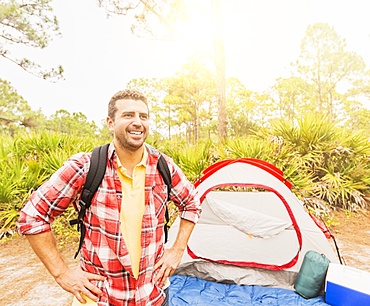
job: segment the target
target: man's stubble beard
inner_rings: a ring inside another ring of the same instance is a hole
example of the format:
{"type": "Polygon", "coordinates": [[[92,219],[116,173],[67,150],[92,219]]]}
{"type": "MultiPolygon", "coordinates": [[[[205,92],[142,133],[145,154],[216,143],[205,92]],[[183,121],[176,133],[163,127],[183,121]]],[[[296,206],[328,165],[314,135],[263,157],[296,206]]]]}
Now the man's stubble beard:
{"type": "MultiPolygon", "coordinates": [[[[119,147],[131,152],[134,152],[141,148],[144,144],[148,136],[148,132],[147,134],[145,130],[144,132],[145,136],[141,142],[141,144],[140,145],[136,145],[136,142],[131,142],[128,138],[123,136],[121,137],[115,137],[115,142],[116,140],[117,144],[119,147]]],[[[128,132],[127,133],[128,135],[128,132]]]]}

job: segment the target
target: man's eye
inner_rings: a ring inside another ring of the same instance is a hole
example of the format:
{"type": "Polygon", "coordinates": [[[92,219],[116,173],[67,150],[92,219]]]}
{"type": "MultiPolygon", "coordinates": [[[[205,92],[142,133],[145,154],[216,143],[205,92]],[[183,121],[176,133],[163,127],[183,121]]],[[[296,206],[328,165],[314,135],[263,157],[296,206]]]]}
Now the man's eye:
{"type": "Polygon", "coordinates": [[[148,118],[148,116],[146,115],[140,115],[140,118],[143,120],[147,120],[148,118]]]}
{"type": "Polygon", "coordinates": [[[132,114],[127,113],[122,115],[124,116],[122,117],[131,118],[132,116],[132,114]]]}

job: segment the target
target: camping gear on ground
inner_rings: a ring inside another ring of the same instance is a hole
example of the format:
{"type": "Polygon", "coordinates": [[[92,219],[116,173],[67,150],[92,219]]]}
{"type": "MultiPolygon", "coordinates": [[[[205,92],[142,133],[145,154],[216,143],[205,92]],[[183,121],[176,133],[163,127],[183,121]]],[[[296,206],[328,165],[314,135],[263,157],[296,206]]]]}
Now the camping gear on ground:
{"type": "Polygon", "coordinates": [[[194,277],[182,275],[174,275],[170,277],[171,285],[169,289],[170,306],[187,306],[191,305],[206,306],[254,306],[258,305],[275,306],[329,306],[325,303],[323,295],[310,299],[306,299],[292,290],[259,286],[245,286],[234,284],[227,284],[209,281],[194,277]]]}
{"type": "MultiPolygon", "coordinates": [[[[282,171],[271,164],[261,160],[249,158],[243,158],[223,161],[214,164],[204,170],[203,176],[194,184],[202,200],[202,214],[191,235],[181,263],[175,273],[180,276],[186,276],[218,283],[288,289],[301,300],[306,300],[295,292],[293,286],[306,253],[312,250],[324,255],[330,262],[339,263],[338,257],[334,252],[333,247],[321,230],[306,211],[302,204],[291,190],[292,184],[284,178],[282,171]]],[[[177,234],[179,220],[178,218],[170,228],[168,245],[172,244],[177,234]]],[[[281,301],[281,305],[288,305],[281,301]]]]}
{"type": "Polygon", "coordinates": [[[302,264],[297,276],[294,286],[295,291],[301,295],[306,298],[311,298],[319,296],[324,284],[326,275],[328,268],[329,264],[329,260],[324,255],[312,250],[306,253],[302,264]]]}
{"type": "Polygon", "coordinates": [[[334,263],[330,263],[327,273],[325,285],[325,302],[333,306],[349,306],[370,305],[370,273],[355,268],[334,263]]]}
{"type": "MultiPolygon", "coordinates": [[[[106,169],[108,149],[110,144],[109,143],[102,146],[95,147],[92,152],[90,166],[81,195],[81,199],[79,202],[79,208],[78,217],[70,221],[70,225],[77,225],[77,230],[80,231],[80,239],[78,249],[74,257],[76,258],[82,246],[86,231],[85,226],[82,220],[83,220],[86,210],[91,206],[91,201],[99,187],[103,179],[106,169]]],[[[167,187],[168,201],[170,198],[170,194],[172,183],[171,175],[167,163],[162,155],[160,155],[157,166],[157,168],[161,175],[167,187]]],[[[165,231],[165,243],[168,239],[168,228],[169,216],[168,209],[166,209],[165,214],[164,233],[165,231]]]]}

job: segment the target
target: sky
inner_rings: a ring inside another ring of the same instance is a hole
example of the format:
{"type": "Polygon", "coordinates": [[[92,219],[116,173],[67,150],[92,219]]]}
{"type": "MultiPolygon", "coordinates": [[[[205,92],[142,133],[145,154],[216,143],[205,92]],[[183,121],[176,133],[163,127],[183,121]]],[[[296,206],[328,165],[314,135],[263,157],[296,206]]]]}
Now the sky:
{"type": "MultiPolygon", "coordinates": [[[[25,52],[26,57],[33,59],[45,68],[63,65],[65,79],[55,83],[40,79],[26,72],[10,62],[0,58],[0,78],[8,80],[27,101],[34,110],[40,109],[47,116],[62,108],[70,112],[81,112],[98,124],[106,118],[108,101],[113,94],[124,88],[129,81],[135,78],[169,77],[174,75],[195,51],[212,54],[212,29],[209,17],[211,10],[195,10],[193,22],[181,28],[178,39],[171,40],[140,38],[130,32],[131,16],[112,16],[108,18],[104,9],[98,7],[96,0],[53,0],[52,5],[60,24],[61,37],[55,37],[48,47],[42,50],[14,47],[15,52],[25,52]]],[[[347,50],[357,52],[365,61],[368,67],[370,66],[370,1],[366,0],[222,0],[222,6],[224,29],[226,77],[236,77],[249,89],[261,92],[272,86],[277,78],[289,75],[289,64],[297,59],[301,42],[308,26],[318,22],[328,23],[347,43],[347,50]]],[[[210,0],[197,0],[204,5],[208,4],[210,0]]]]}

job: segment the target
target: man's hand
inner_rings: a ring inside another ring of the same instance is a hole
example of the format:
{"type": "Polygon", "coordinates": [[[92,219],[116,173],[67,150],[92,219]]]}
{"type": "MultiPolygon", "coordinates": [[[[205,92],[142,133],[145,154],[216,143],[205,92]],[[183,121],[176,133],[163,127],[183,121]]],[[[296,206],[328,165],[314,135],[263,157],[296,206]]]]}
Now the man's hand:
{"type": "Polygon", "coordinates": [[[90,281],[103,281],[106,279],[102,276],[86,272],[84,272],[79,266],[75,266],[77,267],[69,268],[55,278],[56,282],[65,290],[73,294],[77,298],[79,302],[85,304],[86,300],[82,297],[84,295],[94,301],[98,301],[98,297],[102,294],[102,291],[95,285],[90,281]]]}
{"type": "Polygon", "coordinates": [[[98,301],[98,296],[102,294],[101,290],[90,281],[104,281],[105,277],[85,272],[80,267],[70,268],[65,262],[58,250],[56,244],[53,234],[50,232],[44,232],[39,234],[30,234],[26,236],[32,248],[59,285],[65,290],[74,294],[80,303],[86,303],[85,299],[80,295],[83,294],[94,301],[98,301]]]}
{"type": "Polygon", "coordinates": [[[159,287],[163,287],[167,280],[174,272],[180,263],[183,253],[183,251],[175,248],[174,247],[169,249],[165,249],[163,255],[157,263],[155,264],[154,269],[155,273],[154,282],[156,283],[158,282],[159,287]]]}
{"type": "Polygon", "coordinates": [[[158,282],[159,286],[163,286],[168,278],[173,274],[180,263],[185,249],[187,245],[190,235],[194,227],[194,223],[185,219],[181,219],[179,228],[176,239],[172,247],[168,249],[165,249],[163,255],[155,265],[154,268],[155,273],[154,282],[158,282]]]}

